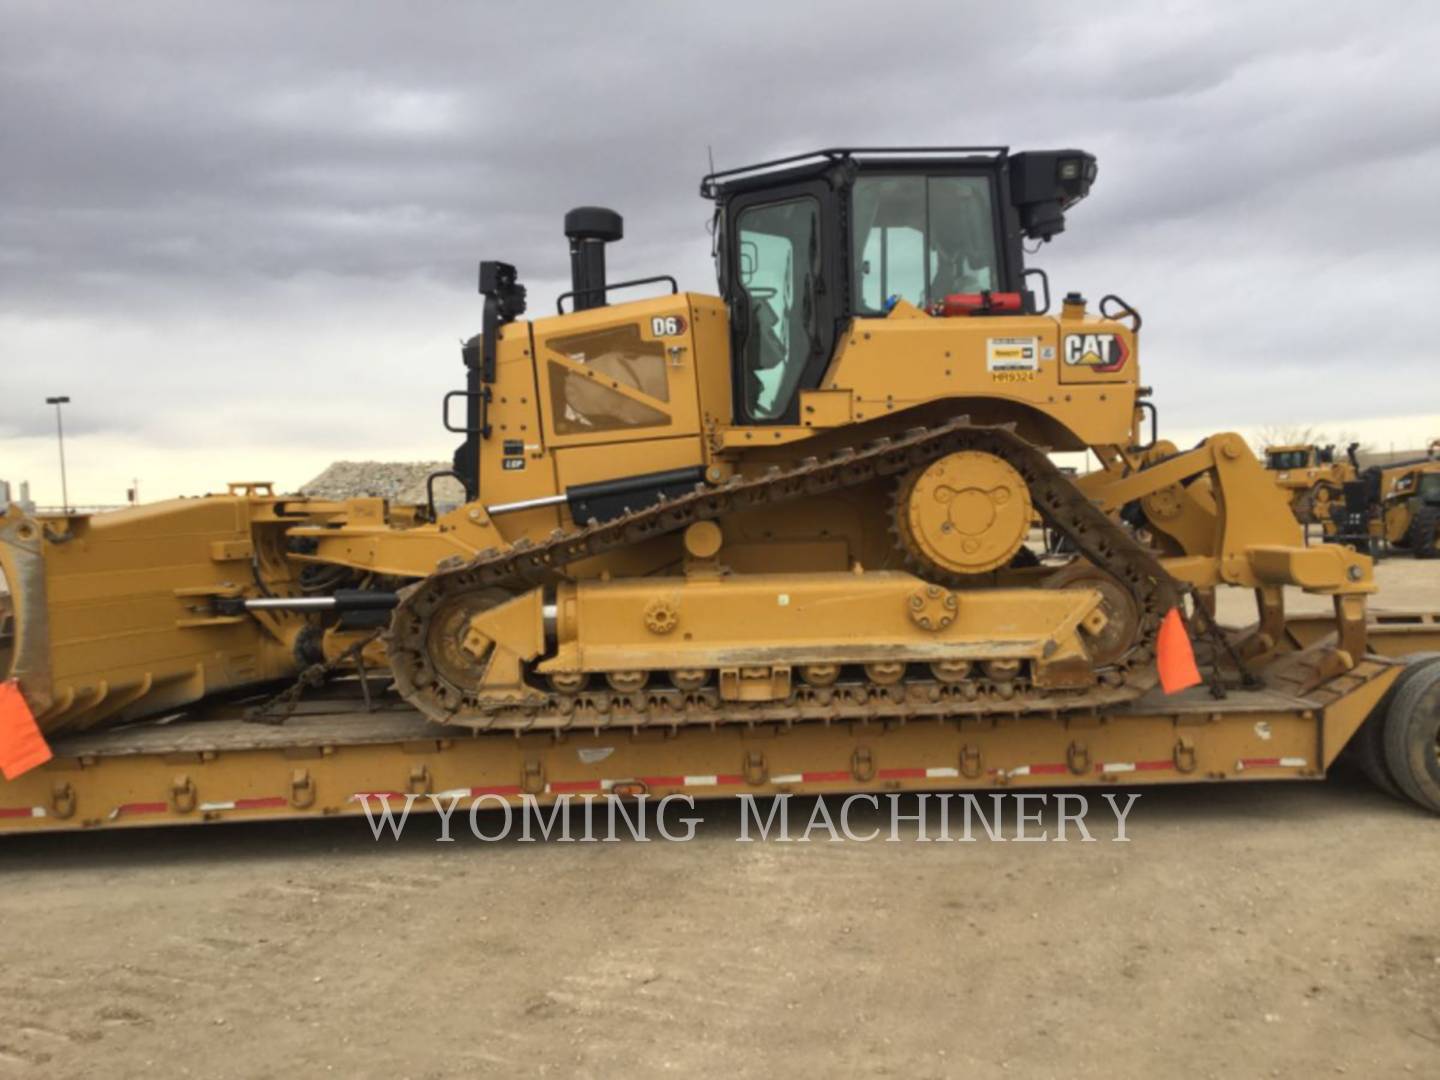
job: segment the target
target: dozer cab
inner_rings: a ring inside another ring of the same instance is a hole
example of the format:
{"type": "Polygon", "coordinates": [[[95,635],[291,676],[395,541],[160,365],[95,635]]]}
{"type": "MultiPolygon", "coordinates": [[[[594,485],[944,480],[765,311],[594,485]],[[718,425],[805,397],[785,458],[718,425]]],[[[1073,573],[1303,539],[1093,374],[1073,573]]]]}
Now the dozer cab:
{"type": "Polygon", "coordinates": [[[1095,158],[1078,150],[1012,153],[1000,147],[935,150],[830,150],[707,175],[700,191],[713,205],[719,296],[682,292],[669,276],[610,282],[605,247],[624,235],[619,214],[589,206],[566,216],[573,281],[552,312],[522,320],[529,299],[513,264],[481,263],[482,329],[461,351],[467,384],[447,397],[446,425],[465,436],[453,463],[469,502],[449,514],[364,499],[325,503],[238,484],[228,494],[94,516],[29,517],[13,507],[0,523],[0,560],[16,597],[8,669],[47,734],[134,719],[221,689],[363,665],[387,667],[402,697],[432,721],[480,730],[676,726],[909,715],[964,717],[1084,716],[1196,681],[1190,637],[1217,681],[1281,648],[1285,585],[1334,597],[1334,633],[1292,664],[1293,687],[1313,686],[1355,665],[1365,653],[1364,595],[1374,590],[1369,560],[1339,545],[1306,546],[1285,498],[1238,435],[1218,435],[1185,452],[1157,438],[1155,409],[1139,379],[1140,313],[1113,295],[1093,306],[1075,291],[1053,304],[1045,273],[1026,264],[1026,245],[1053,240],[1097,177],[1095,158]],[[1224,640],[1209,619],[1215,587],[1255,589],[1257,624],[1224,640]],[[1077,479],[1057,468],[1049,454],[1089,449],[1102,467],[1077,479]],[[1029,541],[1037,523],[1064,540],[1065,558],[1039,557],[1029,541]],[[636,288],[662,294],[618,302],[636,288]]]}

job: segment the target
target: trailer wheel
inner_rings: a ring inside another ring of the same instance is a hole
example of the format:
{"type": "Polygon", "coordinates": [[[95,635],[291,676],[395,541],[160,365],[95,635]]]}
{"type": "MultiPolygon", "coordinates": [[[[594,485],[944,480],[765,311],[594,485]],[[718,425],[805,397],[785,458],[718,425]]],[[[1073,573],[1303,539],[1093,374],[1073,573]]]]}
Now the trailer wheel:
{"type": "Polygon", "coordinates": [[[1396,782],[1386,761],[1385,734],[1389,710],[1400,689],[1417,673],[1422,670],[1425,662],[1440,658],[1440,652],[1421,652],[1404,657],[1407,666],[1351,740],[1349,747],[1353,761],[1376,787],[1391,797],[1402,800],[1409,798],[1396,782]]]}
{"type": "Polygon", "coordinates": [[[1414,666],[1400,677],[1406,681],[1397,690],[1383,718],[1385,761],[1395,782],[1405,794],[1430,811],[1440,812],[1440,680],[1440,662],[1429,660],[1414,666]]]}
{"type": "Polygon", "coordinates": [[[1352,759],[1369,781],[1378,789],[1393,798],[1403,800],[1407,798],[1393,779],[1385,760],[1384,731],[1385,709],[1378,709],[1364,723],[1351,741],[1352,759]]]}

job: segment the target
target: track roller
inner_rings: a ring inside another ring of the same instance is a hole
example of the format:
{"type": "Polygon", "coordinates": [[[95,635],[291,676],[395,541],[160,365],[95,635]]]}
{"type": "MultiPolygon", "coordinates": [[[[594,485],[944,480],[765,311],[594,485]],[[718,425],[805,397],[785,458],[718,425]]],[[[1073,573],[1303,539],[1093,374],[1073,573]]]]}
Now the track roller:
{"type": "Polygon", "coordinates": [[[613,690],[623,693],[633,693],[644,689],[649,680],[649,672],[641,670],[631,670],[629,671],[612,671],[605,674],[606,681],[613,690]]]}
{"type": "Polygon", "coordinates": [[[841,668],[834,664],[810,664],[802,667],[800,673],[803,682],[811,687],[822,688],[831,686],[838,680],[841,668]]]}
{"type": "Polygon", "coordinates": [[[886,687],[898,684],[904,677],[906,670],[906,664],[897,661],[867,663],[864,667],[865,673],[870,680],[877,685],[886,687]]]}
{"type": "Polygon", "coordinates": [[[953,684],[963,682],[971,673],[973,666],[970,660],[947,660],[933,662],[929,665],[932,674],[940,683],[953,684]]]}
{"type": "Polygon", "coordinates": [[[589,682],[589,674],[584,672],[564,672],[550,674],[545,678],[552,691],[563,694],[574,694],[585,690],[589,682]]]}
{"type": "Polygon", "coordinates": [[[687,692],[692,692],[703,688],[709,680],[710,674],[706,669],[678,669],[670,672],[671,683],[679,690],[687,692]]]}
{"type": "Polygon", "coordinates": [[[998,682],[1007,682],[1016,678],[1020,673],[1022,662],[1018,659],[1007,659],[984,660],[982,667],[986,676],[998,682]]]}

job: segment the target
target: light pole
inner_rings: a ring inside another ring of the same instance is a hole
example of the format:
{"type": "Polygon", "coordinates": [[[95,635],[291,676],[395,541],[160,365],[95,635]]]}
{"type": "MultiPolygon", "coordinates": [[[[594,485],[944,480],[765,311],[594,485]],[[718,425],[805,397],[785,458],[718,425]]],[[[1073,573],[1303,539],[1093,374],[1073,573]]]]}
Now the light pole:
{"type": "Polygon", "coordinates": [[[62,485],[62,501],[64,509],[67,514],[69,509],[64,449],[63,432],[62,405],[70,402],[70,398],[66,396],[52,396],[45,399],[47,404],[54,405],[56,409],[57,425],[62,485]]]}

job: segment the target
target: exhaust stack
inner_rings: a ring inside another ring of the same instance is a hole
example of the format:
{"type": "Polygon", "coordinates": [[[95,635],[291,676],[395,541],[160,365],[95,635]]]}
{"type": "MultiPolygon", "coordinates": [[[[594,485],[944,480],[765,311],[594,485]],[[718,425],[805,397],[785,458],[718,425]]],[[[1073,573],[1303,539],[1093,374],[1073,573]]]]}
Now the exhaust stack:
{"type": "Polygon", "coordinates": [[[578,207],[565,214],[564,231],[570,242],[573,300],[574,311],[606,306],[606,285],[605,244],[623,239],[623,218],[615,211],[600,207],[578,207]]]}

